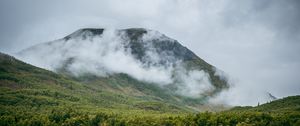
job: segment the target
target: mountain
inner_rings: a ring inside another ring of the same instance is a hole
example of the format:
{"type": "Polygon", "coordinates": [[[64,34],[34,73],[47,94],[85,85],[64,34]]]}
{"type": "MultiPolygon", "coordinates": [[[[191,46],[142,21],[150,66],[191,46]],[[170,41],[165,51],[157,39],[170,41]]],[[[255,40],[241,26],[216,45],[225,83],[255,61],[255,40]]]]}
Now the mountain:
{"type": "Polygon", "coordinates": [[[116,30],[106,29],[84,28],[77,31],[63,38],[34,46],[20,52],[15,56],[24,61],[33,65],[53,71],[58,74],[61,74],[86,85],[95,88],[100,89],[114,93],[125,94],[129,96],[145,99],[153,99],[186,107],[197,111],[201,111],[209,98],[214,96],[223,90],[229,88],[227,81],[220,70],[207,63],[177,41],[166,36],[156,31],[142,28],[135,28],[116,30]]]}
{"type": "MultiPolygon", "coordinates": [[[[186,112],[193,111],[182,104],[175,104],[176,102],[165,101],[154,96],[142,95],[138,97],[131,96],[124,93],[116,92],[101,88],[93,85],[85,84],[63,75],[54,73],[28,64],[14,58],[14,57],[1,53],[0,54],[0,88],[1,92],[0,99],[0,104],[1,108],[0,115],[16,110],[27,111],[38,108],[38,111],[46,112],[53,109],[60,108],[66,108],[71,107],[86,111],[120,111],[147,111],[170,112],[186,112]]],[[[161,90],[153,86],[146,85],[142,83],[139,83],[141,87],[145,88],[145,92],[150,91],[161,90]]],[[[132,80],[125,75],[120,75],[114,78],[122,77],[125,83],[136,82],[132,80]]],[[[131,89],[124,87],[124,90],[130,91],[131,89]]],[[[106,83],[104,79],[102,83],[106,83]]],[[[164,95],[163,91],[161,94],[164,95]]]]}
{"type": "Polygon", "coordinates": [[[69,125],[73,126],[84,125],[96,126],[101,125],[123,126],[128,125],[246,125],[300,125],[300,96],[292,96],[272,101],[268,103],[253,107],[246,106],[233,108],[222,112],[208,112],[194,113],[198,111],[212,111],[222,108],[222,106],[214,106],[207,103],[207,99],[215,95],[220,91],[229,88],[226,80],[220,71],[205,62],[177,42],[165,37],[158,33],[143,29],[132,29],[137,35],[141,31],[153,32],[150,38],[155,34],[163,38],[156,40],[159,47],[154,48],[158,53],[150,55],[148,49],[154,50],[147,45],[146,38],[141,37],[125,30],[121,30],[107,37],[102,29],[82,29],[62,39],[35,46],[21,52],[16,56],[25,59],[26,63],[6,54],[0,53],[0,125],[52,125],[56,126],[63,125],[69,125]],[[202,87],[191,87],[204,90],[186,95],[181,92],[180,88],[191,89],[183,87],[192,85],[182,83],[191,81],[191,83],[201,85],[210,84],[213,89],[202,87]],[[158,77],[154,75],[161,75],[165,72],[171,75],[171,83],[166,83],[168,79],[158,77]],[[144,75],[153,75],[151,79],[139,76],[135,72],[144,75]],[[171,53],[175,48],[182,51],[171,53]],[[154,60],[158,55],[165,58],[154,60]],[[138,51],[146,52],[139,56],[138,51]],[[115,37],[115,35],[120,36],[122,41],[115,37]],[[150,81],[152,79],[160,79],[160,81],[150,81]],[[114,50],[104,51],[100,49],[110,49],[114,50]],[[109,64],[118,68],[113,69],[109,64]],[[119,55],[112,55],[111,51],[119,55]],[[163,42],[166,47],[160,46],[163,42]],[[91,53],[86,54],[86,49],[91,53]],[[139,44],[129,44],[135,42],[139,44]],[[168,49],[170,52],[163,51],[168,49]]]}

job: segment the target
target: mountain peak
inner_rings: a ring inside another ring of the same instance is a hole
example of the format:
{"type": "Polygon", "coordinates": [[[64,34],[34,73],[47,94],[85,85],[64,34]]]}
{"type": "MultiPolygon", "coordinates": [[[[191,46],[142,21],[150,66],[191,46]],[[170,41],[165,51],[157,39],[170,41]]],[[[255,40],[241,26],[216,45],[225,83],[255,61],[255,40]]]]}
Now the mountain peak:
{"type": "Polygon", "coordinates": [[[84,37],[85,38],[88,36],[95,36],[102,35],[104,30],[103,28],[83,28],[81,29],[80,29],[76,31],[65,37],[63,38],[66,40],[68,40],[72,38],[84,37]]]}
{"type": "MultiPolygon", "coordinates": [[[[83,39],[87,38],[89,36],[98,36],[102,35],[105,29],[103,28],[83,28],[81,29],[80,29],[76,31],[65,37],[63,38],[66,40],[68,40],[72,38],[76,38],[83,37],[83,39]]],[[[117,31],[121,32],[125,32],[128,36],[129,37],[134,40],[138,39],[140,37],[144,34],[148,32],[149,30],[150,32],[150,30],[143,28],[130,28],[126,29],[121,29],[117,31]]]]}
{"type": "Polygon", "coordinates": [[[145,34],[149,31],[151,31],[144,28],[130,28],[128,29],[123,29],[119,30],[122,31],[126,33],[129,38],[133,40],[137,40],[137,39],[145,34]]]}
{"type": "MultiPolygon", "coordinates": [[[[122,39],[126,39],[126,41],[130,42],[126,46],[126,48],[130,48],[131,51],[133,55],[137,58],[141,60],[145,60],[145,51],[150,48],[147,46],[151,45],[158,53],[162,53],[163,54],[168,53],[169,56],[171,54],[170,53],[174,56],[179,60],[184,60],[184,61],[188,60],[199,59],[200,58],[187,48],[183,46],[176,40],[172,39],[161,33],[157,31],[143,28],[129,28],[127,29],[121,29],[115,30],[118,35],[118,36],[122,36],[122,39]]],[[[108,29],[100,28],[83,28],[76,31],[65,37],[64,38],[65,41],[76,39],[86,40],[86,39],[95,37],[96,36],[101,36],[108,29]]],[[[163,62],[168,62],[171,60],[170,57],[166,57],[166,58],[163,62]]],[[[173,60],[174,57],[171,59],[173,60]]]]}

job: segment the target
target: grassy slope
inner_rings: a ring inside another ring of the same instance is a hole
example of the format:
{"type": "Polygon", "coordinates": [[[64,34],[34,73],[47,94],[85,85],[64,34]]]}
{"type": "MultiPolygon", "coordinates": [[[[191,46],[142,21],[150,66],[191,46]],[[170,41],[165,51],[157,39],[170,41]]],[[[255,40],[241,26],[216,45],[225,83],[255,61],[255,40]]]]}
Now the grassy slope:
{"type": "MultiPolygon", "coordinates": [[[[139,90],[147,90],[145,91],[139,91],[138,85],[129,85],[134,81],[122,74],[114,76],[113,79],[102,79],[94,81],[85,82],[85,84],[80,83],[76,80],[45,70],[32,66],[17,60],[7,55],[0,54],[0,125],[37,125],[41,124],[48,125],[106,125],[198,125],[295,125],[300,124],[300,112],[299,108],[300,102],[300,96],[295,96],[277,100],[272,102],[255,107],[236,107],[231,110],[217,113],[205,113],[193,114],[188,112],[188,109],[180,105],[175,105],[171,102],[165,103],[165,99],[151,95],[151,91],[160,91],[160,89],[152,86],[139,90]],[[124,89],[117,88],[120,84],[124,84],[128,87],[124,89]],[[104,87],[109,85],[103,83],[111,83],[110,87],[104,87]]],[[[161,96],[169,98],[167,95],[162,93],[161,96]]],[[[80,82],[84,82],[82,79],[80,82]]]]}
{"type": "MultiPolygon", "coordinates": [[[[92,84],[84,84],[64,76],[56,74],[52,72],[35,67],[17,60],[7,55],[1,54],[0,57],[0,100],[1,108],[10,107],[23,107],[25,106],[31,108],[35,107],[38,108],[54,108],[62,106],[70,106],[80,108],[84,108],[84,110],[91,110],[91,113],[97,109],[103,110],[104,109],[109,109],[137,111],[170,112],[184,112],[191,111],[182,106],[178,106],[174,104],[164,103],[166,102],[155,97],[151,98],[149,94],[141,97],[126,95],[126,93],[120,93],[120,91],[111,91],[101,87],[102,86],[107,86],[108,81],[114,81],[112,80],[102,80],[102,83],[92,84]]],[[[120,81],[115,83],[121,83],[120,81]]]]}
{"type": "Polygon", "coordinates": [[[274,113],[291,112],[295,112],[300,111],[300,97],[299,95],[297,96],[291,96],[281,99],[276,100],[271,102],[269,102],[265,104],[259,105],[255,107],[248,106],[244,107],[235,107],[230,110],[230,111],[235,112],[247,111],[252,112],[270,112],[274,113]]]}

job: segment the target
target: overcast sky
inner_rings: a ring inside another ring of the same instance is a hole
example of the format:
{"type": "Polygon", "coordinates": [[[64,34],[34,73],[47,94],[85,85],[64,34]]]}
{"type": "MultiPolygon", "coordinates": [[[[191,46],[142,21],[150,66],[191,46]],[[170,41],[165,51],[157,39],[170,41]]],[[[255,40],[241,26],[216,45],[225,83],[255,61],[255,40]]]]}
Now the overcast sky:
{"type": "Polygon", "coordinates": [[[179,41],[193,51],[200,57],[211,64],[226,72],[230,78],[233,88],[219,97],[219,99],[229,102],[234,105],[253,105],[266,100],[264,96],[267,91],[278,97],[300,94],[300,0],[205,0],[99,0],[95,1],[81,0],[0,0],[0,51],[11,54],[20,50],[36,44],[61,38],[71,33],[80,28],[88,27],[121,28],[142,27],[156,30],[166,35],[179,41]]]}

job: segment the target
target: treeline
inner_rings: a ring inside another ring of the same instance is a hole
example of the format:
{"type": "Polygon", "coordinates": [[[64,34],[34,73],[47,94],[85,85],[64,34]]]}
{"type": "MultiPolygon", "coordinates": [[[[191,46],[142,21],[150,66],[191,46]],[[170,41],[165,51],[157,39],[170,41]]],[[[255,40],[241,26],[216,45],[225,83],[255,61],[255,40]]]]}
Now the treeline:
{"type": "Polygon", "coordinates": [[[121,115],[109,113],[101,113],[93,114],[85,112],[81,112],[76,110],[70,109],[55,109],[46,113],[24,112],[6,113],[2,112],[0,119],[0,126],[20,125],[29,126],[70,126],[102,126],[128,126],[126,125],[135,126],[146,126],[150,125],[165,126],[193,126],[197,125],[202,126],[217,126],[221,125],[236,126],[253,126],[251,125],[260,126],[264,126],[268,125],[275,126],[300,126],[300,112],[279,113],[275,114],[276,113],[248,112],[225,112],[215,113],[207,112],[196,114],[192,114],[180,116],[169,115],[165,116],[153,116],[146,113],[142,116],[132,115],[121,115]]]}

